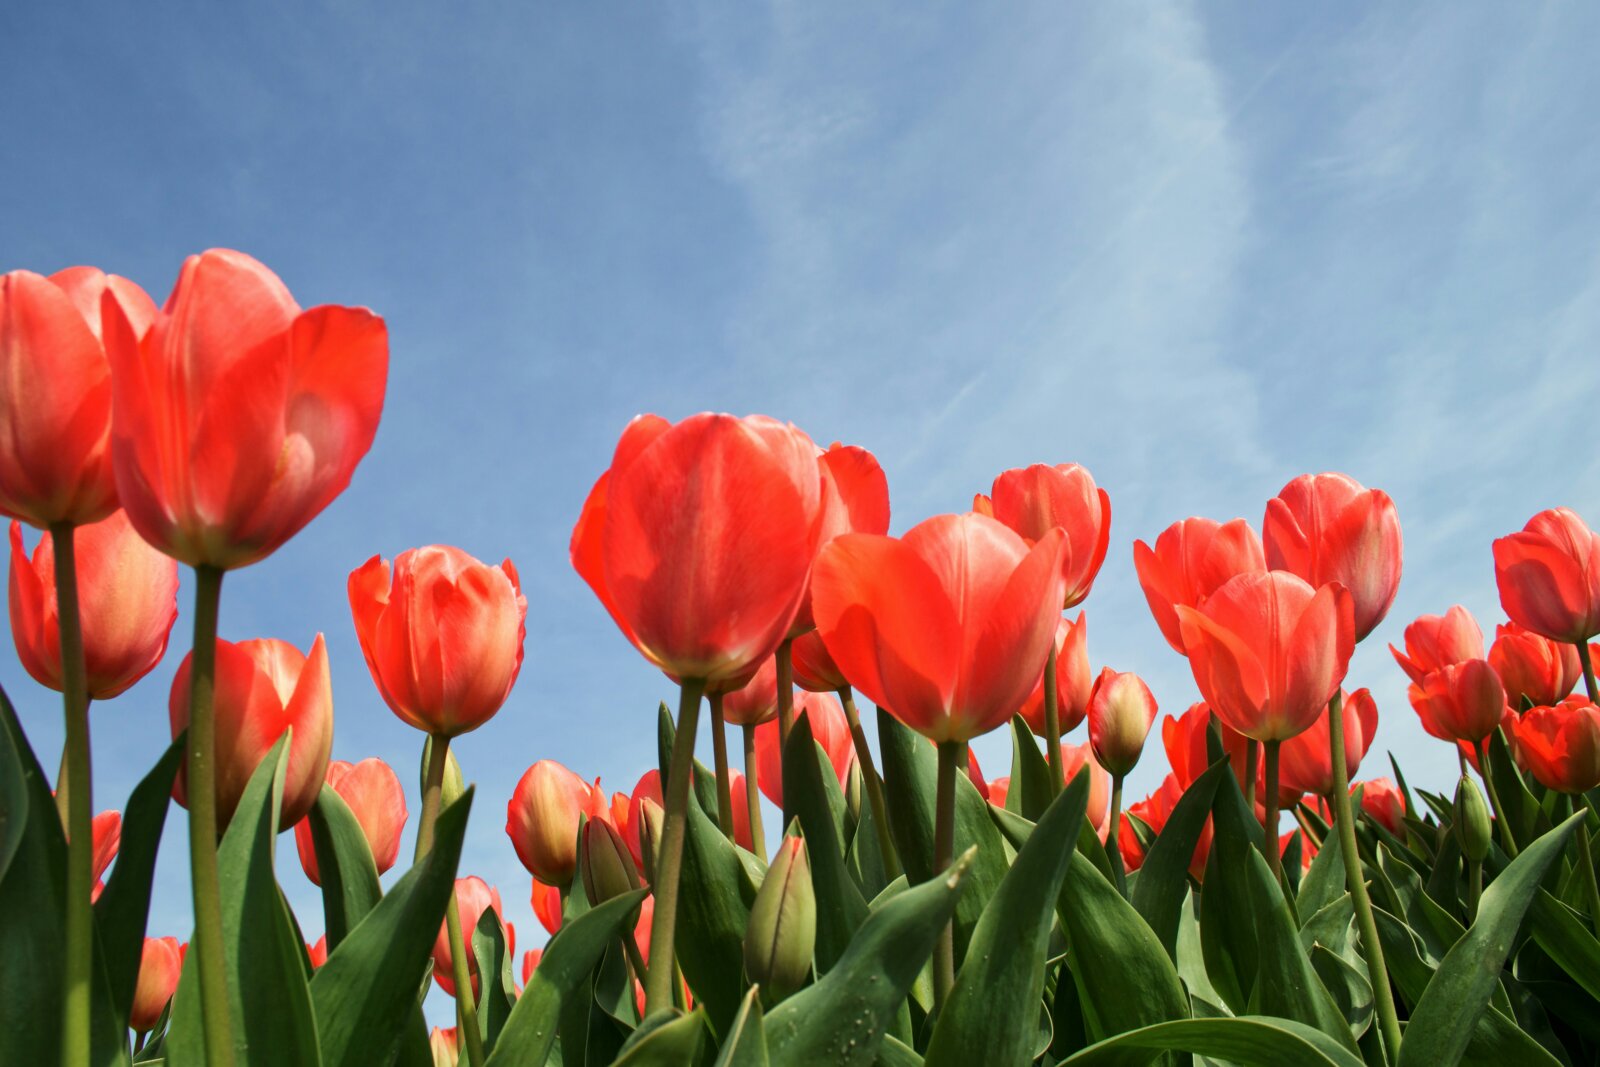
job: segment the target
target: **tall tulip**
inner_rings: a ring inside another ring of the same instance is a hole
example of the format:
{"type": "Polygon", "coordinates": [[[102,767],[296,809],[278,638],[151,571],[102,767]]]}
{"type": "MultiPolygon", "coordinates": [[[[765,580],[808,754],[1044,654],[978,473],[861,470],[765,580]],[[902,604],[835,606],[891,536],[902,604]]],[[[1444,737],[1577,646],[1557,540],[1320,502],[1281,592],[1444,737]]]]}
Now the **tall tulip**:
{"type": "MultiPolygon", "coordinates": [[[[380,876],[392,868],[397,859],[401,835],[408,815],[402,786],[393,769],[383,760],[373,757],[354,764],[340,760],[329,762],[324,781],[350,809],[362,831],[380,876]]],[[[295,824],[296,846],[303,870],[313,884],[321,886],[320,874],[309,819],[295,824]]]]}
{"type": "Polygon", "coordinates": [[[1544,511],[1532,517],[1521,531],[1495,540],[1493,547],[1496,579],[1502,605],[1514,623],[1553,640],[1580,644],[1600,633],[1600,539],[1576,513],[1564,507],[1544,511]]]}
{"type": "Polygon", "coordinates": [[[176,990],[181,970],[180,944],[175,937],[145,938],[142,946],[140,963],[129,1018],[129,1027],[142,1036],[156,1026],[176,990]]]}
{"type": "MultiPolygon", "coordinates": [[[[1580,696],[1572,696],[1556,705],[1533,708],[1516,720],[1515,731],[1519,750],[1533,776],[1547,788],[1572,795],[1575,799],[1600,785],[1600,707],[1580,696]]],[[[1591,923],[1600,929],[1600,888],[1597,884],[1587,826],[1580,826],[1576,834],[1579,869],[1583,876],[1588,896],[1591,923]]]]}
{"type": "MultiPolygon", "coordinates": [[[[287,830],[308,813],[323,785],[329,761],[333,730],[332,686],[323,635],[318,634],[308,655],[279,639],[257,639],[234,643],[219,639],[215,642],[216,681],[213,695],[217,729],[215,798],[219,825],[226,828],[253,772],[286,730],[292,729],[278,828],[287,830]]],[[[173,738],[191,725],[190,678],[195,657],[192,652],[177,669],[168,703],[173,738]]],[[[174,798],[192,810],[192,787],[188,768],[183,768],[174,787],[174,798]]]]}
{"type": "Polygon", "coordinates": [[[540,760],[531,766],[519,780],[508,803],[506,831],[522,864],[536,879],[562,888],[570,883],[577,866],[577,837],[580,818],[605,819],[608,811],[602,791],[556,761],[540,760]]]}
{"type": "Polygon", "coordinates": [[[1261,539],[1243,518],[1220,524],[1208,518],[1193,517],[1175,522],[1158,536],[1153,549],[1140,539],[1134,542],[1133,557],[1139,581],[1155,621],[1169,644],[1182,655],[1184,649],[1175,605],[1183,605],[1192,608],[1237,574],[1262,572],[1266,569],[1261,539]]]}
{"type": "Polygon", "coordinates": [[[1443,615],[1422,615],[1407,627],[1404,633],[1405,653],[1389,645],[1393,657],[1414,683],[1420,683],[1427,674],[1453,664],[1484,657],[1483,634],[1476,621],[1462,605],[1454,605],[1443,615]]]}
{"type": "Polygon", "coordinates": [[[1583,672],[1575,644],[1552,640],[1512,623],[1496,626],[1496,635],[1488,654],[1488,660],[1501,680],[1510,704],[1520,710],[1524,698],[1533,706],[1546,706],[1558,703],[1571,693],[1583,672]]]}
{"type": "MultiPolygon", "coordinates": [[[[1280,754],[1280,786],[1285,792],[1308,793],[1327,799],[1336,785],[1330,754],[1329,722],[1327,716],[1319,716],[1307,730],[1283,742],[1280,754]]],[[[1378,710],[1369,690],[1364,688],[1345,695],[1343,720],[1346,781],[1353,777],[1372,742],[1378,725],[1378,710]]]]}
{"type": "MultiPolygon", "coordinates": [[[[1174,775],[1169,773],[1154,793],[1129,807],[1129,814],[1147,826],[1153,834],[1160,835],[1186,788],[1174,775]]],[[[1118,849],[1128,871],[1140,869],[1147,856],[1131,819],[1123,822],[1119,830],[1118,849]]],[[[1213,837],[1213,828],[1209,817],[1203,826],[1190,860],[1188,871],[1197,881],[1203,878],[1213,837]]]]}
{"type": "Polygon", "coordinates": [[[1434,736],[1451,742],[1464,741],[1479,747],[1499,726],[1506,710],[1506,693],[1497,674],[1486,660],[1474,659],[1444,667],[1425,675],[1421,682],[1410,685],[1409,697],[1425,729],[1434,736]]]}

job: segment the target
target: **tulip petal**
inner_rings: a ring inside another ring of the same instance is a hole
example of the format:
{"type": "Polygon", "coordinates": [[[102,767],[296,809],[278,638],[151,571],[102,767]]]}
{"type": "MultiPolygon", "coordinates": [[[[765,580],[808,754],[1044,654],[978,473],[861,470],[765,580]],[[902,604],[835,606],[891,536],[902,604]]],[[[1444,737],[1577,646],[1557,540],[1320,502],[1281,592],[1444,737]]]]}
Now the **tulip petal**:
{"type": "Polygon", "coordinates": [[[1286,645],[1286,670],[1283,693],[1274,695],[1277,706],[1288,718],[1275,727],[1275,739],[1286,739],[1303,731],[1315,721],[1339,687],[1346,673],[1355,642],[1354,603],[1349,591],[1336,583],[1320,587],[1303,610],[1286,645]]]}
{"type": "Polygon", "coordinates": [[[1189,659],[1197,686],[1206,702],[1221,719],[1240,733],[1260,740],[1264,725],[1260,718],[1269,696],[1267,673],[1252,649],[1229,629],[1219,625],[1196,609],[1179,604],[1174,608],[1179,619],[1185,652],[1189,659]]]}
{"type": "Polygon", "coordinates": [[[981,629],[967,660],[953,708],[951,739],[966,740],[1002,725],[1017,710],[1037,683],[1046,661],[1052,655],[1065,580],[1061,572],[1061,560],[1067,550],[1065,532],[1056,527],[1043,536],[1023,560],[1010,569],[1000,593],[977,621],[981,629]]]}

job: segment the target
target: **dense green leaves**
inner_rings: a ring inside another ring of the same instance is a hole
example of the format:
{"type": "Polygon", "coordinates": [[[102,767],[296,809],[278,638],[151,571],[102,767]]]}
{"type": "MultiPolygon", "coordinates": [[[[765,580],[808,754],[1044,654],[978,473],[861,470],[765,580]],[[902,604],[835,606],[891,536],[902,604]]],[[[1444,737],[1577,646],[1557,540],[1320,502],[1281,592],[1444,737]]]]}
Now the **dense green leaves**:
{"type": "Polygon", "coordinates": [[[817,902],[816,967],[823,974],[836,963],[867,913],[866,903],[845,864],[842,839],[828,788],[831,783],[834,795],[838,793],[837,781],[821,748],[815,743],[808,715],[802,714],[792,726],[782,757],[785,819],[798,819],[805,836],[817,902]]]}
{"type": "Polygon", "coordinates": [[[735,1014],[744,991],[742,976],[744,934],[757,889],[735,847],[693,795],[688,803],[682,877],[685,890],[679,898],[676,954],[689,983],[704,1006],[714,1031],[723,1032],[735,1014]]]}
{"type": "Polygon", "coordinates": [[[1152,1053],[1165,1050],[1197,1053],[1249,1067],[1283,1067],[1286,1063],[1307,1067],[1364,1067],[1361,1059],[1313,1027],[1280,1018],[1246,1016],[1234,1018],[1199,1018],[1158,1024],[1116,1036],[1092,1046],[1065,1060],[1062,1067],[1142,1067],[1152,1059],[1152,1053]]]}
{"type": "Polygon", "coordinates": [[[1191,785],[1179,800],[1140,868],[1131,899],[1133,906],[1151,927],[1170,957],[1175,959],[1179,920],[1188,891],[1188,871],[1194,852],[1211,812],[1216,791],[1222,777],[1230,773],[1230,764],[1225,758],[1212,766],[1191,785]]]}

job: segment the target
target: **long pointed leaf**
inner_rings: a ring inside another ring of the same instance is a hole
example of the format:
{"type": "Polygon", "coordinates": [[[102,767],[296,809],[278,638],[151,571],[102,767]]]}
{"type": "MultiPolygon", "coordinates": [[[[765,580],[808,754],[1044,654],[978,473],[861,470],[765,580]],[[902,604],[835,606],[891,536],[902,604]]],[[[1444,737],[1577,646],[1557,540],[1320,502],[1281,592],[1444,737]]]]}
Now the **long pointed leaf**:
{"type": "Polygon", "coordinates": [[[792,727],[782,755],[784,783],[785,821],[798,819],[805,836],[817,901],[815,954],[817,971],[825,974],[840,957],[867,913],[866,903],[845,866],[842,843],[823,779],[838,784],[830,768],[825,776],[818,762],[822,752],[815,743],[808,714],[801,714],[792,727]]]}
{"type": "Polygon", "coordinates": [[[377,904],[382,895],[378,874],[365,833],[350,808],[332,787],[324,784],[310,813],[306,816],[312,835],[322,892],[328,952],[334,951],[353,927],[377,904]]]}
{"type": "Polygon", "coordinates": [[[1365,1067],[1361,1059],[1315,1028],[1283,1018],[1246,1016],[1222,1018],[1199,1018],[1158,1024],[1115,1036],[1090,1047],[1064,1060],[1061,1067],[1142,1067],[1152,1059],[1152,1053],[1163,1050],[1198,1053],[1248,1067],[1283,1067],[1286,1063],[1308,1067],[1365,1067]]]}
{"type": "Polygon", "coordinates": [[[768,1067],[768,1055],[763,1027],[763,1010],[760,1003],[760,986],[752,986],[746,995],[723,1043],[714,1067],[768,1067]]]}
{"type": "Polygon", "coordinates": [[[1178,925],[1188,890],[1188,871],[1197,845],[1210,815],[1216,790],[1223,775],[1230,773],[1231,763],[1226,758],[1209,768],[1182,795],[1139,870],[1131,902],[1155,933],[1170,957],[1175,960],[1178,925]]]}

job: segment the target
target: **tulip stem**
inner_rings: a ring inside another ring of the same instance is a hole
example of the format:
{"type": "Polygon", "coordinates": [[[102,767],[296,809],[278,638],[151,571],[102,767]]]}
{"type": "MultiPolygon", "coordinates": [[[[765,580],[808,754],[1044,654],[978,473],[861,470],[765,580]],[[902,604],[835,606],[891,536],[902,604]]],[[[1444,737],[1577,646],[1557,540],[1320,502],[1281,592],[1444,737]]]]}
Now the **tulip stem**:
{"type": "Polygon", "coordinates": [[[1113,781],[1108,831],[1106,843],[1108,856],[1113,870],[1117,877],[1118,887],[1125,897],[1127,893],[1125,868],[1121,853],[1119,836],[1122,817],[1122,805],[1124,774],[1117,773],[1112,776],[1113,781]]]}
{"type": "Polygon", "coordinates": [[[1510,824],[1504,815],[1488,756],[1490,747],[1488,741],[1484,739],[1476,743],[1481,778],[1484,782],[1495,821],[1500,832],[1503,847],[1508,857],[1514,860],[1518,854],[1518,848],[1512,834],[1510,824]]]}
{"type": "Polygon", "coordinates": [[[421,813],[419,817],[413,862],[418,862],[431,850],[436,820],[441,806],[442,786],[448,761],[449,737],[431,736],[427,749],[428,762],[425,774],[421,813]]]}
{"type": "Polygon", "coordinates": [[[624,924],[626,928],[623,932],[622,941],[629,965],[633,971],[635,979],[643,984],[646,973],[646,966],[633,929],[630,924],[624,924]]]}
{"type": "MultiPolygon", "coordinates": [[[[458,905],[453,887],[446,909],[446,930],[451,953],[452,973],[459,1024],[458,1030],[471,1067],[482,1067],[484,1060],[483,1040],[479,1025],[458,905]]],[[[450,737],[436,733],[428,746],[428,761],[413,861],[418,863],[431,851],[436,820],[441,806],[442,787],[448,760],[450,737]]],[[[483,976],[482,981],[486,983],[489,977],[483,976]]]]}
{"type": "Polygon", "coordinates": [[[77,591],[73,524],[57,523],[49,526],[54,552],[54,576],[57,593],[65,728],[63,763],[66,782],[58,782],[57,807],[61,806],[65,792],[67,841],[66,926],[67,954],[64,971],[63,1030],[62,1054],[64,1065],[84,1064],[89,1061],[90,991],[92,968],[93,923],[91,905],[93,879],[92,784],[86,670],[77,591]]]}
{"type": "Polygon", "coordinates": [[[786,749],[789,736],[794,724],[792,656],[792,639],[785,639],[779,646],[775,654],[776,687],[780,740],[780,752],[786,749]]]}
{"type": "Polygon", "coordinates": [[[1042,681],[1046,752],[1050,773],[1050,794],[1052,798],[1059,796],[1064,786],[1065,774],[1060,744],[1059,704],[1057,686],[1057,665],[1056,652],[1053,643],[1047,657],[1042,681]]]}
{"type": "Polygon", "coordinates": [[[731,842],[735,840],[735,828],[723,709],[723,695],[719,692],[708,695],[710,711],[718,805],[718,820],[725,835],[731,842]]]}
{"type": "MultiPolygon", "coordinates": [[[[937,876],[949,867],[953,859],[954,816],[956,781],[959,766],[964,762],[965,743],[957,741],[938,742],[938,759],[933,869],[937,876]]],[[[935,944],[933,960],[934,1014],[939,1014],[953,986],[955,977],[953,931],[953,923],[948,921],[935,944]]]]}
{"type": "Polygon", "coordinates": [[[1281,740],[1268,740],[1263,743],[1265,758],[1265,817],[1263,825],[1263,847],[1268,864],[1275,881],[1281,877],[1281,855],[1278,845],[1279,799],[1279,759],[1281,740]]]}
{"type": "MultiPolygon", "coordinates": [[[[669,1009],[672,1005],[675,927],[690,781],[699,706],[705,687],[704,680],[686,679],[680,685],[680,702],[675,735],[665,787],[667,806],[653,889],[656,902],[652,927],[646,985],[646,1015],[669,1009]]],[[[781,707],[783,688],[780,683],[779,691],[781,707]]]]}
{"type": "Polygon", "coordinates": [[[1476,921],[1482,889],[1482,861],[1468,860],[1468,870],[1467,925],[1471,925],[1476,921]]]}
{"type": "MultiPolygon", "coordinates": [[[[1600,886],[1597,882],[1588,829],[1587,818],[1578,827],[1576,835],[1578,858],[1587,894],[1592,929],[1600,930],[1600,886]]],[[[1575,798],[1575,804],[1582,804],[1582,797],[1575,798]]]]}
{"type": "Polygon", "coordinates": [[[1589,647],[1587,642],[1581,640],[1575,642],[1583,672],[1586,688],[1591,703],[1600,703],[1600,687],[1598,687],[1589,647]]]}
{"type": "Polygon", "coordinates": [[[742,726],[745,782],[745,800],[752,840],[752,847],[764,860],[768,858],[765,843],[763,819],[761,811],[755,736],[756,726],[746,724],[742,726]]]}
{"type": "Polygon", "coordinates": [[[223,570],[205,565],[195,566],[196,602],[190,683],[190,717],[187,748],[186,791],[189,813],[191,874],[195,923],[192,949],[196,955],[207,1065],[211,1067],[231,1067],[234,1061],[233,1033],[221,912],[217,849],[218,832],[215,790],[215,730],[214,713],[215,659],[223,570]]]}
{"type": "Polygon", "coordinates": [[[902,869],[893,843],[883,791],[883,784],[875,768],[871,750],[854,701],[852,688],[848,684],[837,691],[851,732],[854,747],[875,824],[875,829],[887,879],[892,882],[901,875],[902,869]]]}
{"type": "Polygon", "coordinates": [[[1260,743],[1254,739],[1248,739],[1246,746],[1245,780],[1243,784],[1247,806],[1253,817],[1255,812],[1257,784],[1260,754],[1260,743]]]}
{"type": "MultiPolygon", "coordinates": [[[[1336,690],[1328,704],[1331,770],[1333,779],[1331,794],[1334,811],[1334,830],[1338,835],[1341,856],[1345,869],[1347,888],[1352,896],[1363,953],[1365,958],[1388,1062],[1395,1062],[1400,1049],[1401,1031],[1358,849],[1349,788],[1341,691],[1336,690]]],[[[1268,788],[1275,790],[1275,781],[1268,788]]]]}

